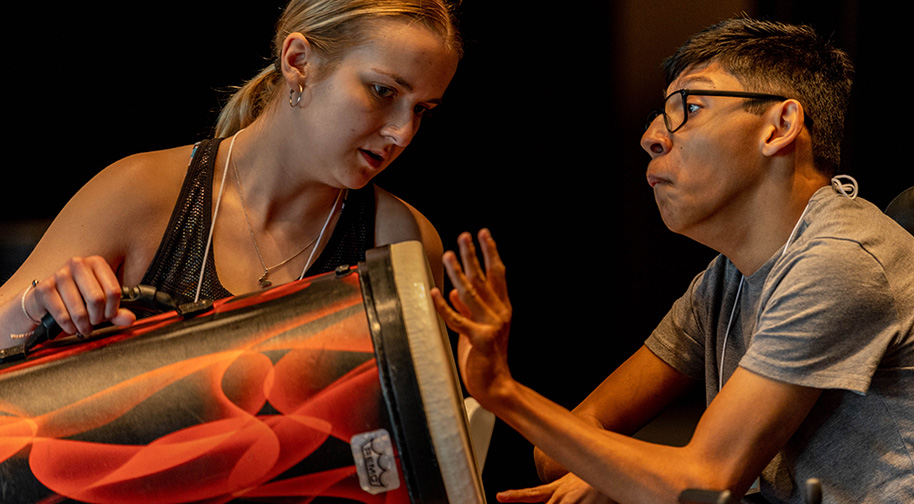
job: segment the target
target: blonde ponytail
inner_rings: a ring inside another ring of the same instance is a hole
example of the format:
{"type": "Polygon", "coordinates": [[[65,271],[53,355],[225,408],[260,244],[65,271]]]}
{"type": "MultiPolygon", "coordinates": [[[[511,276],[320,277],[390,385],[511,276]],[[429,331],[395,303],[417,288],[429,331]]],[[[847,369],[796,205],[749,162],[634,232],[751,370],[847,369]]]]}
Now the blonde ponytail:
{"type": "Polygon", "coordinates": [[[281,74],[276,70],[274,65],[270,65],[262,70],[257,76],[247,82],[233,94],[220,113],[215,129],[215,136],[219,138],[226,138],[251,124],[264,110],[272,100],[277,84],[282,81],[281,74]]]}

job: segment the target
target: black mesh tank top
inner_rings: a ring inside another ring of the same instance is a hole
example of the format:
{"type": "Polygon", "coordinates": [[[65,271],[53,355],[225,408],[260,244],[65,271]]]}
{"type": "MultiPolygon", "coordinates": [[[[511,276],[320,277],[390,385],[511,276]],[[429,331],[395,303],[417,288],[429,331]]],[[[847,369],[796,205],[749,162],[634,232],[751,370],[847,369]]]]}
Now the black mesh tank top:
{"type": "MultiPolygon", "coordinates": [[[[219,145],[223,139],[210,139],[195,145],[182,190],[159,248],[142,281],[146,285],[150,285],[170,294],[180,303],[193,301],[195,295],[211,222],[214,168],[219,145]]],[[[305,274],[311,276],[332,270],[341,265],[353,265],[365,259],[365,251],[374,246],[375,196],[374,186],[370,185],[358,190],[349,190],[335,228],[325,248],[305,274]]],[[[216,300],[233,295],[219,281],[211,248],[206,262],[201,298],[216,300]]]]}

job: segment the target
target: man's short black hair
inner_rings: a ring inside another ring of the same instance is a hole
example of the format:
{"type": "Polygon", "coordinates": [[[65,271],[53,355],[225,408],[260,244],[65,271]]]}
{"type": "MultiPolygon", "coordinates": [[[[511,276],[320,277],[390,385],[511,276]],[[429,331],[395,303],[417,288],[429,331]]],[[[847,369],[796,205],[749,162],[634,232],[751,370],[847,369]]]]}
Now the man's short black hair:
{"type": "MultiPolygon", "coordinates": [[[[743,18],[724,20],[694,35],[663,63],[668,86],[686,69],[715,62],[738,79],[747,90],[781,95],[797,99],[803,106],[812,138],[814,163],[818,170],[830,175],[840,166],[840,146],[853,76],[853,66],[847,54],[821,37],[811,27],[743,18]]],[[[761,112],[758,104],[749,102],[747,106],[761,112]]]]}

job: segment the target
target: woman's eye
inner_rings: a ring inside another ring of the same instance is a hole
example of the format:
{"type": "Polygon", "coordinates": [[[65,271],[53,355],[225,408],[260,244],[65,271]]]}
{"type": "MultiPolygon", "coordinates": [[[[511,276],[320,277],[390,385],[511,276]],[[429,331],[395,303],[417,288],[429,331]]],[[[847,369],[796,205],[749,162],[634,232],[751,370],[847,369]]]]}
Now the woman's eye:
{"type": "Polygon", "coordinates": [[[696,112],[701,108],[699,105],[690,103],[691,104],[687,104],[687,111],[689,115],[690,115],[696,112]]]}
{"type": "Polygon", "coordinates": [[[392,88],[378,84],[373,84],[372,88],[375,95],[382,98],[387,98],[395,96],[395,90],[392,88]]]}

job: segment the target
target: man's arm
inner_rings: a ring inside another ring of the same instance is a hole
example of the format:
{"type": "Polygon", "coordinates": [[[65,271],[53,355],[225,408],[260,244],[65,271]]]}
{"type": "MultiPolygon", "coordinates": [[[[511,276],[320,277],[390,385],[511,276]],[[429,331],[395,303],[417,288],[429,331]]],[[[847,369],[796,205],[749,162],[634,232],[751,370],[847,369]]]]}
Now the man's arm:
{"type": "MultiPolygon", "coordinates": [[[[645,347],[641,347],[571,412],[595,427],[627,435],[633,434],[653,419],[667,406],[690,389],[697,382],[670,366],[645,347]]],[[[538,446],[533,452],[539,477],[543,482],[552,481],[564,475],[568,470],[544,454],[538,446]]]]}
{"type": "Polygon", "coordinates": [[[436,305],[450,327],[460,334],[458,357],[462,377],[470,394],[559,463],[617,502],[676,502],[680,492],[686,488],[729,489],[740,496],[802,422],[820,394],[820,390],[779,382],[740,368],[733,375],[702,417],[690,443],[684,447],[670,447],[643,442],[621,434],[601,429],[515,381],[507,365],[506,354],[511,308],[504,279],[504,269],[490,235],[485,230],[479,235],[488,273],[482,272],[469,234],[460,235],[459,243],[466,274],[452,253],[445,254],[445,266],[456,288],[449,296],[456,310],[449,308],[438,290],[433,292],[436,305]]]}
{"type": "Polygon", "coordinates": [[[780,447],[784,445],[805,417],[819,395],[819,390],[784,384],[739,368],[702,418],[690,443],[685,447],[677,448],[651,444],[591,426],[566,410],[519,384],[491,398],[492,411],[533,443],[602,493],[619,502],[674,502],[681,491],[688,488],[729,489],[737,495],[743,494],[780,447]]]}

